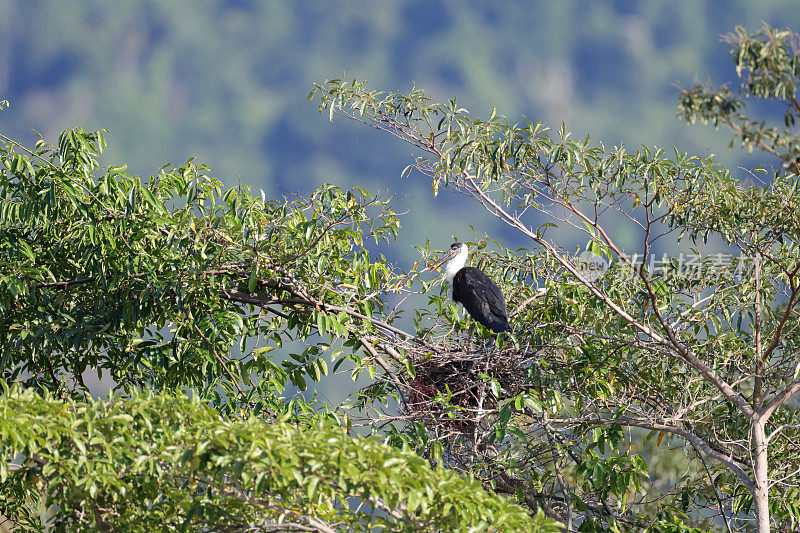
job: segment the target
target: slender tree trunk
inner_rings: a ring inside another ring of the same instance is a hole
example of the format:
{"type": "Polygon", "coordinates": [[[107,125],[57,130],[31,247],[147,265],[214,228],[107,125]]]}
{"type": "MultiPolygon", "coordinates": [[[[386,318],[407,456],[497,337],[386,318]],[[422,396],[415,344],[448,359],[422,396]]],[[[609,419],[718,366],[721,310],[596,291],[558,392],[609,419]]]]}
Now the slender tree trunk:
{"type": "Polygon", "coordinates": [[[765,429],[766,420],[760,417],[753,421],[751,426],[754,461],[754,481],[755,485],[754,496],[757,512],[757,529],[758,533],[770,533],[769,498],[768,457],[768,450],[765,429]]]}
{"type": "Polygon", "coordinates": [[[755,341],[756,359],[753,395],[752,400],[752,408],[757,411],[761,408],[762,399],[763,371],[763,354],[761,340],[761,299],[760,295],[761,289],[760,274],[761,270],[760,261],[760,257],[757,253],[754,255],[755,271],[755,341]]]}

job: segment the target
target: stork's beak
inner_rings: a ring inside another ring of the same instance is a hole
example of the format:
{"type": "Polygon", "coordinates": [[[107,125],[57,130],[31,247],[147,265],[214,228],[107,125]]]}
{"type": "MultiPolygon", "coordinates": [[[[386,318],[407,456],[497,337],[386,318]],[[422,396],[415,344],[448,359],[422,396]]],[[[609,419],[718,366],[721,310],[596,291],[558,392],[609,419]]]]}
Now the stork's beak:
{"type": "Polygon", "coordinates": [[[451,249],[445,253],[443,257],[433,264],[429,266],[422,270],[422,272],[436,269],[444,263],[455,256],[459,251],[451,249]]]}

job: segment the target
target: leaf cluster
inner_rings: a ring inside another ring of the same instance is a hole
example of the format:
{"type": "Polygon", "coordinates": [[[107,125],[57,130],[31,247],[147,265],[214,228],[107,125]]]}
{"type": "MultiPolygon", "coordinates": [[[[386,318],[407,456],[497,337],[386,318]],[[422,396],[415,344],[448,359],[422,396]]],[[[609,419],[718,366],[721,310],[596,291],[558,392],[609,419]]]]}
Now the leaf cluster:
{"type": "Polygon", "coordinates": [[[766,25],[760,32],[749,34],[742,27],[737,27],[735,32],[725,36],[724,40],[731,46],[731,53],[740,86],[736,92],[725,86],[718,88],[699,86],[682,90],[679,101],[678,114],[688,122],[712,123],[716,128],[723,126],[731,130],[734,135],[730,146],[740,145],[750,152],[756,149],[766,152],[778,158],[781,164],[795,174],[800,174],[800,138],[792,129],[800,116],[800,105],[797,98],[797,87],[800,76],[800,61],[797,56],[800,46],[798,35],[787,29],[779,30],[766,25]],[[751,97],[778,103],[783,111],[782,125],[771,125],[768,121],[754,119],[745,114],[746,100],[751,97]]]}
{"type": "MultiPolygon", "coordinates": [[[[723,90],[703,101],[683,92],[682,106],[688,119],[704,117],[741,130],[740,138],[780,157],[790,172],[767,171],[757,185],[746,184],[710,158],[656,148],[607,147],[573,137],[564,124],[557,132],[526,118],[514,123],[493,112],[488,119],[474,119],[453,100],[438,104],[416,89],[408,93],[372,92],[359,80],[332,79],[317,85],[312,94],[329,118],[339,114],[388,133],[422,150],[421,156],[404,173],[415,170],[429,177],[435,194],[441,186],[466,195],[532,243],[530,248],[487,253],[476,240],[478,265],[503,288],[511,312],[512,334],[473,348],[448,349],[438,353],[413,353],[416,374],[410,384],[409,426],[396,437],[449,466],[480,473],[489,484],[562,518],[578,510],[585,529],[639,525],[654,513],[664,519],[664,527],[693,509],[716,512],[729,527],[741,527],[755,514],[753,428],[762,422],[776,439],[770,442],[770,485],[773,520],[788,527],[800,518],[789,498],[799,459],[795,445],[798,411],[789,400],[800,388],[797,342],[800,261],[798,253],[797,178],[793,166],[796,139],[788,127],[776,128],[772,141],[741,120],[742,103],[723,90]],[[666,433],[683,441],[686,475],[670,487],[649,479],[642,448],[657,454],[666,433]],[[607,265],[597,276],[589,277],[581,261],[585,251],[607,265]],[[640,428],[655,445],[620,437],[620,428],[640,428]],[[565,228],[589,241],[585,247],[569,250],[563,239],[565,228]],[[507,368],[515,368],[522,381],[504,377],[507,368]],[[544,215],[552,221],[541,225],[535,215],[544,215]]],[[[790,32],[765,31],[731,40],[746,94],[782,103],[793,118],[800,110],[794,98],[797,62],[790,32]]],[[[443,292],[429,298],[430,309],[452,332],[466,329],[443,292]]]]}
{"type": "MultiPolygon", "coordinates": [[[[412,453],[395,450],[375,440],[351,437],[342,429],[319,420],[301,428],[283,423],[265,423],[254,416],[246,419],[227,419],[203,402],[180,395],[142,393],[132,397],[114,397],[107,401],[63,401],[50,396],[6,388],[0,402],[0,447],[4,457],[25,457],[22,463],[0,465],[0,493],[21,492],[30,503],[59,508],[52,525],[58,530],[182,531],[204,527],[238,530],[245,528],[315,528],[319,530],[449,531],[470,528],[475,531],[558,531],[553,521],[538,516],[532,521],[524,510],[502,498],[484,491],[476,480],[459,476],[448,470],[431,470],[426,461],[412,453]]],[[[3,502],[2,513],[36,530],[41,526],[17,513],[24,501],[3,502]]]]}

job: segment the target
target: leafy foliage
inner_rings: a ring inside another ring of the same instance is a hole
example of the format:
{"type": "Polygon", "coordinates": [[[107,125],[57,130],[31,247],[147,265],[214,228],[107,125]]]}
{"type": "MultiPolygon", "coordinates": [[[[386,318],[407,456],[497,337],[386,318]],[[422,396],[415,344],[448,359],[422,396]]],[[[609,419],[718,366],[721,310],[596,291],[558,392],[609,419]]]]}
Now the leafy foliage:
{"type": "MultiPolygon", "coordinates": [[[[0,502],[5,515],[34,528],[45,522],[67,529],[174,527],[331,531],[335,528],[406,530],[429,529],[619,531],[624,530],[685,531],[795,528],[798,523],[798,411],[791,399],[800,389],[797,356],[800,224],[792,214],[800,201],[796,174],[764,169],[758,185],[745,184],[712,159],[674,151],[599,146],[526,119],[513,124],[500,115],[474,120],[458,102],[435,103],[419,89],[406,94],[368,91],[364,82],[336,79],[312,90],[328,119],[340,113],[402,138],[425,154],[404,172],[428,175],[435,195],[444,188],[465,194],[528,240],[530,247],[511,251],[478,234],[469,243],[479,266],[502,286],[511,310],[512,333],[494,336],[479,326],[473,342],[459,338],[471,328],[437,280],[426,282],[419,268],[434,253],[426,242],[420,261],[407,273],[366,252],[366,239],[392,241],[400,223],[389,199],[325,185],[306,198],[267,200],[241,186],[228,190],[192,161],[142,181],[119,166],[100,171],[104,132],[66,131],[54,148],[40,140],[31,151],[8,139],[0,154],[0,370],[5,381],[18,383],[0,398],[3,464],[0,502]],[[347,362],[370,382],[343,406],[327,406],[303,393],[347,362]],[[87,401],[83,375],[88,368],[111,375],[118,390],[109,401],[87,401]],[[679,474],[671,478],[649,466],[678,446],[679,474]],[[400,327],[404,302],[422,293],[429,302],[413,312],[413,333],[400,327]],[[564,229],[588,239],[585,251],[567,249],[564,229]],[[347,436],[353,427],[376,433],[390,445],[347,436]],[[651,260],[669,244],[690,255],[651,260]],[[635,240],[619,240],[625,225],[635,240]],[[532,213],[551,217],[541,226],[532,213]]],[[[734,41],[748,94],[780,101],[793,115],[795,60],[788,34],[770,30],[734,41]]],[[[697,93],[681,100],[685,118],[751,126],[740,105],[697,93]]],[[[748,133],[741,140],[777,156],[793,171],[792,133],[776,129],[775,135],[748,133]]]]}
{"type": "Polygon", "coordinates": [[[735,134],[730,147],[738,143],[749,152],[758,149],[770,153],[794,174],[800,174],[800,137],[791,130],[800,116],[800,103],[797,99],[797,85],[800,74],[797,52],[800,42],[797,35],[789,30],[778,30],[765,25],[762,31],[749,36],[744,28],[738,27],[735,32],[725,37],[726,42],[730,44],[736,72],[741,81],[738,94],[727,87],[717,89],[700,86],[682,91],[678,112],[686,121],[693,123],[698,120],[704,124],[710,122],[716,127],[725,126],[735,134]],[[769,125],[767,121],[753,119],[744,114],[745,100],[750,97],[779,103],[784,110],[782,125],[769,125]]]}
{"type": "Polygon", "coordinates": [[[515,504],[482,490],[478,482],[444,470],[432,471],[423,459],[369,440],[349,438],[350,414],[320,404],[300,393],[350,359],[357,373],[385,363],[371,343],[404,333],[393,326],[385,294],[402,292],[406,280],[380,259],[371,261],[363,240],[393,239],[399,224],[388,200],[373,197],[365,191],[323,186],[309,198],[280,202],[252,197],[244,186],[222,192],[221,184],[192,162],[163,171],[145,182],[116,165],[101,173],[97,158],[106,146],[103,132],[65,131],[54,148],[41,141],[31,151],[8,139],[1,153],[0,328],[3,377],[25,385],[25,392],[5,390],[0,402],[3,457],[24,462],[1,465],[0,509],[6,517],[31,528],[46,523],[68,530],[220,527],[331,531],[335,528],[403,530],[464,528],[508,530],[555,531],[555,523],[539,513],[532,518],[515,504]],[[85,370],[111,374],[119,393],[107,402],[86,400],[85,370]],[[305,349],[282,360],[272,357],[288,341],[305,343],[305,349]]]}
{"type": "Polygon", "coordinates": [[[329,338],[346,337],[374,312],[382,312],[384,301],[374,296],[395,277],[380,259],[373,262],[362,245],[365,238],[385,239],[394,237],[399,224],[387,201],[373,198],[364,190],[343,191],[331,186],[321,187],[311,198],[282,202],[252,197],[244,186],[222,193],[221,184],[192,162],[177,168],[166,168],[146,183],[115,165],[99,175],[96,157],[106,147],[103,132],[65,131],[56,150],[40,141],[30,155],[9,143],[0,154],[5,168],[0,176],[2,207],[0,299],[3,375],[11,381],[26,373],[29,386],[53,391],[73,390],[87,368],[109,373],[119,388],[156,387],[190,387],[222,404],[220,390],[241,405],[263,404],[282,410],[273,402],[287,379],[304,391],[306,377],[317,379],[328,371],[316,355],[326,348],[322,340],[282,367],[268,355],[286,339],[306,339],[313,334],[329,338]],[[233,358],[231,350],[237,348],[247,357],[233,358]]]}
{"type": "MultiPolygon", "coordinates": [[[[486,481],[522,498],[583,531],[646,526],[649,516],[664,517],[664,531],[694,519],[700,527],[712,526],[685,513],[714,513],[726,528],[742,529],[753,519],[761,532],[800,524],[794,492],[800,459],[796,445],[799,414],[791,399],[800,389],[796,343],[800,224],[794,215],[800,185],[797,174],[758,170],[766,176],[755,186],[743,183],[711,158],[644,147],[637,151],[592,145],[589,138],[575,139],[564,126],[557,132],[526,118],[515,124],[494,113],[486,120],[470,118],[456,100],[435,104],[419,89],[406,94],[369,91],[363,81],[336,79],[317,85],[320,111],[331,118],[338,113],[395,135],[424,153],[405,173],[419,171],[431,178],[434,195],[443,187],[465,194],[531,242],[532,247],[514,253],[506,249],[482,264],[493,278],[503,283],[513,314],[513,337],[458,355],[470,363],[450,368],[471,375],[473,385],[437,388],[415,372],[425,400],[454,407],[430,410],[404,437],[450,465],[480,472],[486,481]],[[659,448],[666,433],[683,442],[690,465],[681,479],[665,485],[650,477],[632,428],[644,429],[659,448]],[[530,213],[542,214],[589,239],[585,251],[568,251],[550,222],[535,228],[530,213]],[[494,401],[465,404],[459,399],[468,390],[493,392],[494,401]],[[508,360],[519,362],[522,382],[502,376],[508,360]],[[626,227],[635,238],[633,252],[617,237],[626,227]],[[586,267],[585,252],[606,267],[597,272],[586,267]],[[678,257],[667,255],[668,245],[684,247],[678,257]],[[435,438],[444,452],[438,454],[429,439],[435,438]],[[459,423],[448,426],[443,414],[459,423]]],[[[789,44],[797,36],[768,29],[749,37],[740,30],[732,44],[747,95],[777,100],[787,106],[787,117],[796,113],[797,56],[789,44]]],[[[726,90],[710,96],[693,91],[683,92],[681,108],[683,116],[729,124],[744,142],[778,156],[793,171],[795,135],[777,128],[769,141],[749,128],[755,121],[731,114],[742,106],[726,99],[726,90]]],[[[417,354],[417,365],[431,356],[417,354]]]]}
{"type": "MultiPolygon", "coordinates": [[[[553,522],[539,515],[532,521],[523,509],[483,490],[475,479],[465,479],[448,470],[432,470],[420,456],[388,447],[375,440],[349,437],[344,430],[321,421],[305,428],[282,423],[266,423],[254,416],[241,420],[220,418],[219,413],[195,399],[165,394],[114,398],[109,401],[68,401],[6,389],[0,403],[0,443],[4,457],[24,456],[28,459],[12,471],[5,462],[0,468],[3,489],[23,494],[37,504],[60,507],[54,525],[59,530],[182,531],[204,527],[226,530],[311,528],[316,530],[453,531],[472,523],[475,530],[530,531],[558,531],[553,522]]],[[[22,524],[36,528],[35,520],[22,524]]],[[[8,502],[2,510],[9,516],[8,502]]]]}

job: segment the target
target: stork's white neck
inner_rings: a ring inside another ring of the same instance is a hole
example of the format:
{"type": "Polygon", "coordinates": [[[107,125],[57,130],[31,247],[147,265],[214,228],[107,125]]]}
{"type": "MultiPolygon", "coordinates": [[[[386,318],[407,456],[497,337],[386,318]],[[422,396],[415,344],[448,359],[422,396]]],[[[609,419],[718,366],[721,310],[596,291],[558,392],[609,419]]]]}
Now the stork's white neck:
{"type": "Polygon", "coordinates": [[[445,269],[446,276],[449,281],[452,281],[456,273],[464,267],[468,259],[468,246],[462,243],[460,250],[452,259],[447,262],[445,269]]]}

